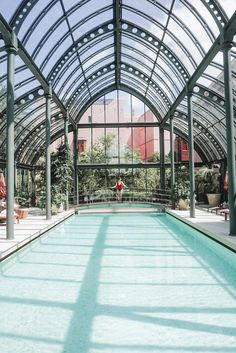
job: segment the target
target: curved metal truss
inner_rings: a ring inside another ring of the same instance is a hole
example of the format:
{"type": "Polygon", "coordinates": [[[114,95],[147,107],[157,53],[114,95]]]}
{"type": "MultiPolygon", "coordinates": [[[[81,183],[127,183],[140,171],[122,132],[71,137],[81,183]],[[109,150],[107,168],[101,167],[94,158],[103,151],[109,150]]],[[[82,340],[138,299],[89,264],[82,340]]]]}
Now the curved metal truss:
{"type": "MultiPolygon", "coordinates": [[[[64,118],[69,117],[70,131],[77,125],[87,108],[105,94],[117,90],[123,90],[143,101],[156,116],[157,125],[169,130],[169,117],[174,116],[175,133],[186,139],[188,135],[187,91],[193,91],[193,109],[195,149],[204,161],[223,160],[226,156],[226,134],[223,65],[221,47],[224,40],[233,41],[236,30],[236,4],[232,3],[230,10],[215,0],[205,0],[193,2],[189,0],[144,0],[140,1],[128,0],[55,0],[42,1],[36,0],[16,0],[17,8],[7,12],[4,5],[0,5],[0,42],[0,151],[3,159],[6,152],[6,88],[7,73],[6,64],[7,56],[5,50],[12,42],[16,35],[18,39],[18,51],[15,75],[15,155],[18,162],[29,164],[34,163],[42,151],[45,143],[45,99],[44,95],[48,93],[49,81],[52,86],[52,101],[51,136],[53,141],[63,134],[64,118]]],[[[232,49],[233,78],[236,79],[236,52],[232,49]]]]}

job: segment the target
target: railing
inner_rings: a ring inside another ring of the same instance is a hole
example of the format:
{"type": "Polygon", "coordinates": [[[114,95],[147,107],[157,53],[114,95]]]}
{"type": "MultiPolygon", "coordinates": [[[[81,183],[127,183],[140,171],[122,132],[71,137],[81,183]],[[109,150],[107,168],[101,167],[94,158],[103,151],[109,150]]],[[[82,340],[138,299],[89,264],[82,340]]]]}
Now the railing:
{"type": "MultiPolygon", "coordinates": [[[[152,190],[129,189],[129,190],[124,189],[122,196],[122,202],[135,203],[148,203],[164,205],[164,206],[169,207],[171,203],[171,192],[169,189],[152,191],[152,190]]],[[[112,189],[106,188],[108,189],[103,189],[91,191],[87,193],[79,194],[78,201],[79,199],[79,205],[87,205],[97,203],[109,203],[118,201],[117,195],[117,191],[112,189]]]]}

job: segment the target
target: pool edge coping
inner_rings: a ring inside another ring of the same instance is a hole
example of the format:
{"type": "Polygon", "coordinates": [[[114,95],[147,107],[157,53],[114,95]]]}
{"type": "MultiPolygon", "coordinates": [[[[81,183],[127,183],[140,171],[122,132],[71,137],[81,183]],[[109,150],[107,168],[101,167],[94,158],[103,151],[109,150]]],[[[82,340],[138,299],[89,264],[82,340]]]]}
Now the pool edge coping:
{"type": "Polygon", "coordinates": [[[178,215],[172,211],[170,210],[166,210],[166,213],[174,217],[184,223],[188,225],[196,230],[200,232],[209,238],[227,248],[233,252],[236,253],[236,243],[235,243],[229,239],[225,238],[227,237],[226,235],[222,235],[209,231],[205,228],[201,226],[196,224],[185,218],[178,215]]]}
{"type": "Polygon", "coordinates": [[[50,224],[43,228],[28,236],[24,239],[20,241],[17,241],[13,238],[14,244],[6,250],[0,251],[0,263],[24,247],[41,236],[48,231],[64,221],[75,214],[74,210],[72,210],[65,214],[59,219],[55,220],[50,224]]]}

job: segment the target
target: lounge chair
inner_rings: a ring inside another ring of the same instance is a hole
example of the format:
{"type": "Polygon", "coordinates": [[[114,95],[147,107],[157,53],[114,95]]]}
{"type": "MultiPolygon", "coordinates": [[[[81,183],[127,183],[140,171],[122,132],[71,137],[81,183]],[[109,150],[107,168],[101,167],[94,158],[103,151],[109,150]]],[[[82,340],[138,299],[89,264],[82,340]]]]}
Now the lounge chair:
{"type": "Polygon", "coordinates": [[[24,219],[28,217],[28,215],[29,209],[23,208],[16,208],[15,207],[14,212],[18,215],[19,219],[24,219]]]}
{"type": "Polygon", "coordinates": [[[225,221],[227,221],[229,213],[229,209],[227,208],[223,209],[222,208],[219,212],[219,214],[223,214],[225,218],[225,221]]]}
{"type": "Polygon", "coordinates": [[[228,204],[224,202],[225,203],[220,204],[217,206],[212,207],[208,208],[208,211],[211,212],[216,212],[217,215],[218,213],[227,209],[228,209],[228,204]]]}
{"type": "MultiPolygon", "coordinates": [[[[6,222],[7,218],[6,210],[2,210],[4,211],[0,212],[0,221],[2,221],[6,222]]],[[[19,222],[19,216],[15,211],[14,213],[14,217],[16,221],[17,225],[19,222]]]]}

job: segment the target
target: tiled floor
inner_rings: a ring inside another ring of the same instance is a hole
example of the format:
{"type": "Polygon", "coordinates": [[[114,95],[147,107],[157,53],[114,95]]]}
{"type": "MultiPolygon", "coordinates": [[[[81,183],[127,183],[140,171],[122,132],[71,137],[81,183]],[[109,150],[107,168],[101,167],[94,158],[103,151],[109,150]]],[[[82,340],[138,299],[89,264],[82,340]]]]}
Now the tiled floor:
{"type": "Polygon", "coordinates": [[[14,238],[15,239],[9,240],[6,239],[6,224],[0,224],[0,261],[4,258],[35,238],[46,231],[62,221],[74,213],[74,210],[66,211],[53,216],[51,220],[47,220],[44,214],[40,210],[36,209],[31,209],[27,218],[20,220],[19,224],[15,224],[14,233],[15,231],[14,238]]]}

